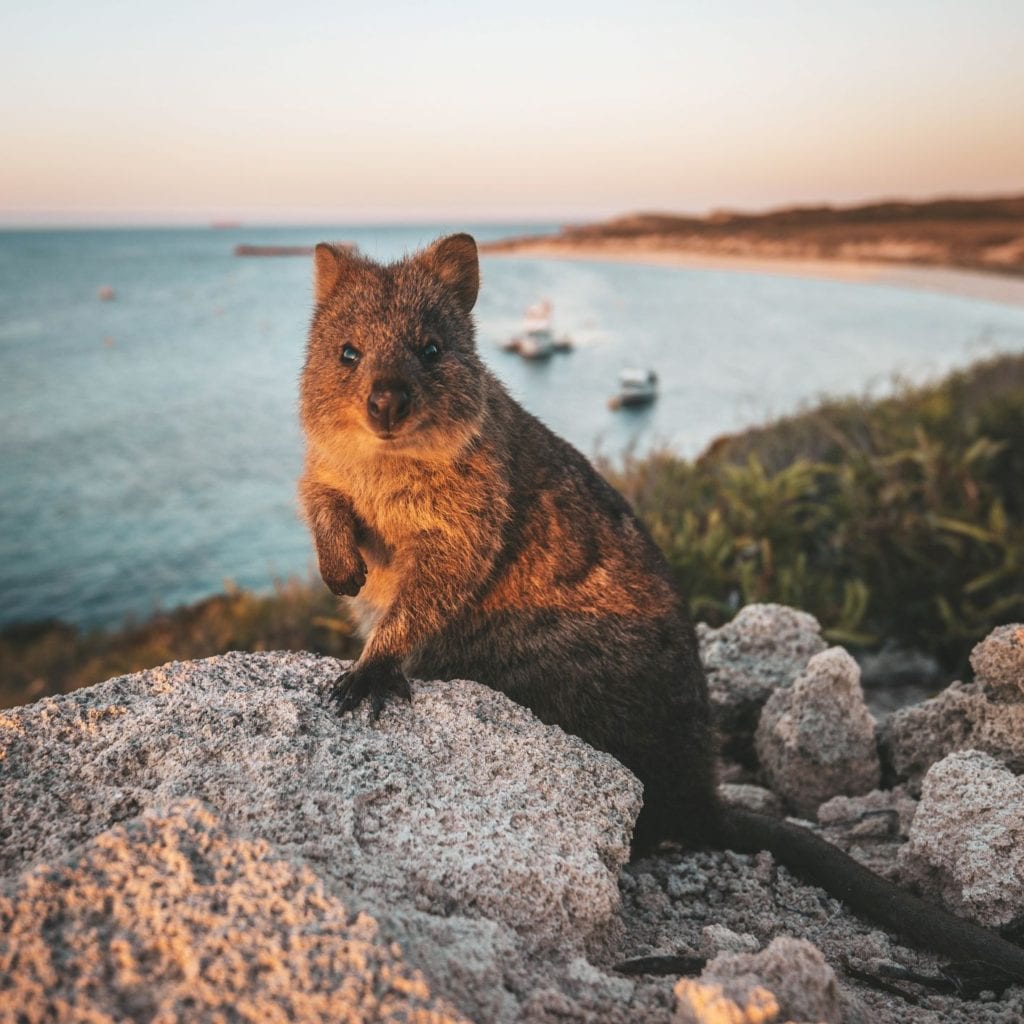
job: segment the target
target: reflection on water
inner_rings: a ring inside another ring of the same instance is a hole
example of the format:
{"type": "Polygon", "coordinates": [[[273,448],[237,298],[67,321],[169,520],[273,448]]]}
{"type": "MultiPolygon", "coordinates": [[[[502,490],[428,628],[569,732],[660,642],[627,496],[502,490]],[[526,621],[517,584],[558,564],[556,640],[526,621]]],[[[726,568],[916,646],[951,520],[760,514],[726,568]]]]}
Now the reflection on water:
{"type": "MultiPolygon", "coordinates": [[[[310,244],[322,238],[351,239],[376,258],[395,258],[462,224],[434,228],[0,233],[0,623],[54,617],[87,624],[104,624],[193,600],[220,589],[225,577],[252,588],[311,565],[308,536],[295,517],[294,486],[302,449],[296,417],[296,391],[311,294],[308,259],[238,259],[231,254],[236,243],[310,244]],[[112,300],[97,298],[102,286],[113,288],[112,300]]],[[[848,394],[886,387],[896,372],[918,380],[996,350],[1024,350],[1024,310],[894,288],[777,276],[610,264],[494,258],[485,260],[477,314],[479,342],[486,359],[522,403],[585,451],[612,454],[661,442],[692,455],[715,436],[793,409],[823,394],[848,394]],[[499,345],[520,327],[523,309],[545,296],[554,301],[554,331],[572,335],[575,351],[535,364],[501,351],[499,345]],[[656,368],[661,397],[648,409],[612,412],[606,407],[622,368],[656,368]]],[[[476,229],[480,238],[526,230],[507,227],[476,229]]]]}

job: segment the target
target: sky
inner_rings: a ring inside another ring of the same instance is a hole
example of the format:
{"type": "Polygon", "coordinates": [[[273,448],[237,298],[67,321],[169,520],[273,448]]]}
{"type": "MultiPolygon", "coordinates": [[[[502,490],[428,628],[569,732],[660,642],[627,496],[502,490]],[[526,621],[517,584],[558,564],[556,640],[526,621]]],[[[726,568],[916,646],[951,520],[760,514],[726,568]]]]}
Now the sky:
{"type": "Polygon", "coordinates": [[[264,223],[448,220],[582,220],[637,210],[761,209],[785,204],[1024,192],[1024,0],[830,0],[794,2],[647,0],[361,2],[305,0],[178,0],[174,3],[48,0],[1,0],[0,13],[0,224],[189,223],[232,218],[264,223]]]}

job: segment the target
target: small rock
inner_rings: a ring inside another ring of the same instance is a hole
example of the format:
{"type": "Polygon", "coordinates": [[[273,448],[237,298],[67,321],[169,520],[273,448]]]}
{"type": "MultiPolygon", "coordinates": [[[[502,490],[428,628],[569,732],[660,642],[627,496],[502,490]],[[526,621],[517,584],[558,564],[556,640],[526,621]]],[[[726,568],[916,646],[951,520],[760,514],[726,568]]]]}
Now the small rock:
{"type": "Polygon", "coordinates": [[[1024,703],[1024,625],[1018,623],[999,627],[973,649],[970,660],[977,681],[992,702],[1024,703]]]}
{"type": "Polygon", "coordinates": [[[917,805],[901,785],[891,790],[875,790],[862,796],[853,797],[839,796],[825,802],[817,809],[817,818],[823,836],[877,874],[895,881],[897,874],[895,859],[898,851],[907,838],[917,805]]]}
{"type": "Polygon", "coordinates": [[[728,783],[719,785],[718,792],[723,803],[758,813],[780,818],[783,814],[782,803],[777,795],[765,787],[749,784],[738,784],[728,783]]]}
{"type": "Polygon", "coordinates": [[[859,795],[878,786],[880,775],[874,722],[865,705],[857,664],[845,650],[835,647],[812,657],[802,675],[788,688],[776,690],[765,704],[755,738],[762,771],[772,789],[800,814],[812,817],[820,803],[836,795],[859,795]]]}
{"type": "Polygon", "coordinates": [[[954,912],[993,928],[1012,923],[1024,918],[1024,779],[1018,778],[988,754],[974,750],[952,753],[931,767],[923,781],[921,799],[910,830],[910,838],[898,855],[904,880],[917,886],[927,897],[939,899],[954,912]]]}
{"type": "Polygon", "coordinates": [[[837,796],[819,806],[816,819],[822,826],[845,827],[851,834],[870,835],[884,834],[906,839],[917,808],[917,801],[910,797],[903,786],[898,786],[891,790],[875,790],[860,796],[837,796]]]}
{"type": "Polygon", "coordinates": [[[826,648],[817,620],[810,614],[777,604],[753,604],[742,608],[730,622],[716,630],[698,623],[697,630],[702,658],[707,675],[713,720],[728,756],[744,762],[752,758],[752,738],[762,706],[772,692],[793,682],[806,666],[809,659],[826,648]]]}
{"type": "Polygon", "coordinates": [[[740,1004],[730,998],[721,986],[683,978],[674,987],[676,1005],[672,1020],[674,1024],[772,1024],[779,1020],[779,1005],[773,994],[762,987],[754,986],[740,1004]]]}
{"type": "Polygon", "coordinates": [[[757,953],[760,948],[760,943],[756,937],[749,933],[738,933],[721,924],[712,924],[703,928],[701,933],[700,952],[705,957],[712,958],[722,953],[757,953]]]}
{"type": "Polygon", "coordinates": [[[676,1022],[696,1022],[739,1021],[751,1024],[776,1020],[798,1022],[821,1022],[841,1024],[842,1000],[836,976],[818,949],[805,940],[783,936],[774,939],[764,951],[757,953],[724,953],[709,962],[698,983],[685,979],[676,985],[676,1022]],[[712,1009],[717,1002],[719,1015],[712,1009]]]}
{"type": "MultiPolygon", "coordinates": [[[[934,698],[895,712],[882,728],[882,741],[897,777],[907,782],[911,793],[919,793],[922,779],[929,767],[951,753],[959,750],[976,749],[990,754],[1018,773],[1024,772],[1024,703],[1007,703],[990,700],[981,682],[967,684],[955,682],[934,698]]],[[[986,665],[984,657],[978,660],[986,665]]]]}

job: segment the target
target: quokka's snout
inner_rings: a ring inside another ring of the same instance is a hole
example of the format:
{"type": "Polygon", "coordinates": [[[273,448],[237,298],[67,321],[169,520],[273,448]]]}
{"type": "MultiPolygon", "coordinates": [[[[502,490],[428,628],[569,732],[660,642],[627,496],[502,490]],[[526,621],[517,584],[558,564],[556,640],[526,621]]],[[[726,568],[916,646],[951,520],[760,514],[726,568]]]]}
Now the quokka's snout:
{"type": "Polygon", "coordinates": [[[406,381],[392,378],[374,380],[367,401],[367,417],[372,428],[382,434],[391,434],[402,422],[407,419],[412,408],[412,400],[411,389],[406,381]]]}

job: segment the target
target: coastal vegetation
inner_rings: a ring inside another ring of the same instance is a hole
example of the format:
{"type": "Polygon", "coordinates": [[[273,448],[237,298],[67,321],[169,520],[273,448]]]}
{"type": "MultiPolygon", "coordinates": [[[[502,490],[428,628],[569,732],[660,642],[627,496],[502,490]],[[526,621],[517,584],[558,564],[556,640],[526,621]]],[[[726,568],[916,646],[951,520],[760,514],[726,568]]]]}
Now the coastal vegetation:
{"type": "Polygon", "coordinates": [[[970,647],[997,624],[1024,618],[1024,356],[1006,356],[976,365],[928,387],[904,388],[895,396],[875,401],[835,400],[761,428],[721,439],[693,463],[664,452],[629,462],[611,477],[630,499],[671,562],[698,618],[718,625],[746,602],[776,601],[809,610],[822,622],[830,639],[855,647],[875,647],[888,642],[931,654],[950,671],[963,670],[970,647]]]}
{"type": "MultiPolygon", "coordinates": [[[[803,608],[818,617],[831,640],[864,650],[891,643],[932,655],[950,672],[963,671],[970,648],[999,623],[1024,620],[1024,354],[988,360],[928,386],[902,389],[879,400],[833,400],[766,426],[720,439],[692,462],[665,451],[602,468],[635,506],[672,565],[698,619],[719,626],[746,602],[775,601],[803,608]]],[[[15,704],[172,660],[202,657],[230,650],[309,650],[346,658],[358,654],[359,644],[335,599],[317,579],[279,582],[269,595],[236,590],[116,631],[83,633],[59,622],[13,627],[0,634],[0,704],[15,704]]]]}
{"type": "Polygon", "coordinates": [[[255,593],[228,585],[225,592],[189,606],[156,615],[143,623],[129,623],[119,630],[82,632],[70,625],[51,621],[7,628],[0,635],[0,706],[11,706],[171,661],[200,658],[229,651],[308,650],[343,658],[357,656],[360,646],[350,623],[342,616],[336,598],[317,580],[292,579],[276,583],[270,593],[255,593]]]}

